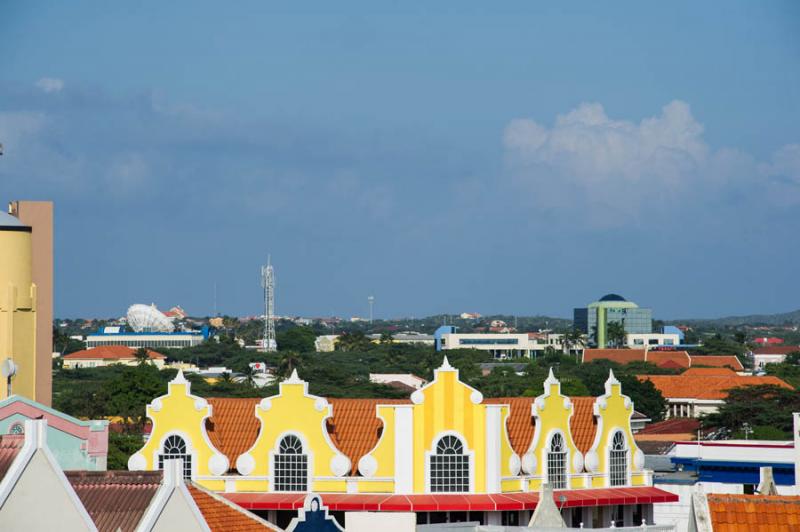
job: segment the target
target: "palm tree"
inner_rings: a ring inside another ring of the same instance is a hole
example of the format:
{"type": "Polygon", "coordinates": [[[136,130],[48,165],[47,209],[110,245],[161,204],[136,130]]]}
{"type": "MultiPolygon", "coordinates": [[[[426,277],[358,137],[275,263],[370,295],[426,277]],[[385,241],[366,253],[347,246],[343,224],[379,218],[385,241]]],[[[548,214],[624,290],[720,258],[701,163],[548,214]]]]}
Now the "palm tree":
{"type": "Polygon", "coordinates": [[[295,369],[302,365],[302,359],[298,353],[294,351],[285,351],[283,354],[279,363],[278,370],[278,374],[287,379],[295,369]]]}
{"type": "Polygon", "coordinates": [[[149,362],[150,358],[148,351],[144,346],[136,350],[135,355],[138,365],[143,365],[149,362]]]}
{"type": "Polygon", "coordinates": [[[626,333],[625,334],[624,324],[621,322],[611,322],[607,324],[607,330],[606,332],[609,343],[613,344],[617,348],[621,348],[624,344],[626,333]]]}
{"type": "Polygon", "coordinates": [[[564,333],[562,340],[563,351],[565,355],[569,355],[571,350],[575,347],[585,347],[585,340],[582,331],[576,328],[572,328],[564,333]]]}
{"type": "Polygon", "coordinates": [[[241,372],[242,376],[242,382],[251,388],[255,387],[255,381],[256,371],[252,365],[248,364],[243,369],[241,372]]]}

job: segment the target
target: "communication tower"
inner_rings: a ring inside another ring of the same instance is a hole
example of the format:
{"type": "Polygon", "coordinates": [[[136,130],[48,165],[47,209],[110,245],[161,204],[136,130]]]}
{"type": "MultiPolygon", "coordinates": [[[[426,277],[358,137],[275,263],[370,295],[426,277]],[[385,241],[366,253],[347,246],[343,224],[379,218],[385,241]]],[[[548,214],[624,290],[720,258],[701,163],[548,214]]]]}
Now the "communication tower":
{"type": "Polygon", "coordinates": [[[268,255],[268,261],[266,266],[262,266],[261,271],[261,284],[264,290],[265,318],[265,323],[262,349],[267,352],[275,352],[277,349],[275,330],[274,315],[275,310],[274,303],[274,293],[275,283],[274,272],[269,255],[268,255]]]}

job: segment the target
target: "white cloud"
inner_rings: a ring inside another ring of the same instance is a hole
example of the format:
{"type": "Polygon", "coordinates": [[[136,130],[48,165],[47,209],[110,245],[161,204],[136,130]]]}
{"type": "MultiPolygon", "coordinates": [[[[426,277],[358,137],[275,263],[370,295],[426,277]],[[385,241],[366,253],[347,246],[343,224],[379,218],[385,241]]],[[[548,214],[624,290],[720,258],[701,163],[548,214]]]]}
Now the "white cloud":
{"type": "MultiPolygon", "coordinates": [[[[504,140],[509,170],[516,183],[530,190],[533,203],[541,208],[585,213],[593,224],[598,220],[617,219],[612,224],[624,224],[644,213],[650,216],[660,208],[665,213],[679,205],[701,208],[697,201],[714,201],[716,196],[755,199],[769,194],[767,190],[779,187],[787,194],[786,188],[793,188],[792,199],[800,196],[800,145],[790,145],[778,150],[769,163],[759,165],[751,155],[732,149],[712,150],[703,139],[703,125],[695,119],[688,104],[677,100],[663,107],[660,114],[635,122],[609,118],[599,103],[584,103],[564,115],[559,115],[551,128],[525,118],[512,120],[505,129],[504,140]],[[609,207],[626,216],[608,217],[609,207]]],[[[778,203],[786,205],[785,195],[778,203]]]]}
{"type": "Polygon", "coordinates": [[[64,81],[57,78],[53,78],[45,77],[38,80],[34,85],[46,93],[56,93],[61,91],[64,87],[64,81]]]}

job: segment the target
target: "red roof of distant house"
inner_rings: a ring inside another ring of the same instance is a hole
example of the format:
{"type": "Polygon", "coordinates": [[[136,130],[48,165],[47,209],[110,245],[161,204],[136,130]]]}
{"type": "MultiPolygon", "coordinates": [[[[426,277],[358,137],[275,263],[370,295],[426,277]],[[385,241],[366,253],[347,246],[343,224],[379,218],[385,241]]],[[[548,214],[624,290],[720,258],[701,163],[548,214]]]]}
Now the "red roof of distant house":
{"type": "Polygon", "coordinates": [[[699,419],[687,418],[673,418],[648,425],[637,433],[636,436],[640,435],[663,434],[688,434],[695,433],[701,425],[699,419]]]}
{"type": "Polygon", "coordinates": [[[690,367],[692,362],[691,359],[686,351],[649,351],[646,355],[645,361],[654,364],[659,367],[669,367],[673,368],[676,366],[682,368],[686,368],[690,367]]]}
{"type": "MultiPolygon", "coordinates": [[[[63,357],[64,359],[73,360],[95,360],[99,359],[108,360],[129,360],[136,359],[136,350],[126,346],[100,346],[90,349],[88,349],[72,353],[63,357]]],[[[150,359],[166,359],[165,355],[152,350],[146,350],[150,359]]]]}
{"type": "Polygon", "coordinates": [[[760,347],[753,350],[753,354],[775,355],[779,354],[782,355],[786,355],[795,352],[800,352],[800,346],[796,346],[772,346],[760,347]]]}
{"type": "Polygon", "coordinates": [[[118,530],[125,532],[134,531],[144,515],[161,483],[162,471],[67,471],[65,475],[100,532],[114,532],[118,530]]]}
{"type": "Polygon", "coordinates": [[[642,381],[650,380],[665,398],[685,398],[723,400],[728,397],[728,390],[739,387],[762,385],[775,385],[789,389],[794,389],[791,385],[776,377],[770,376],[707,375],[638,375],[637,378],[642,381]]]}
{"type": "Polygon", "coordinates": [[[736,371],[743,371],[744,368],[740,360],[734,355],[691,355],[691,365],[694,366],[721,367],[728,367],[736,371]]]}
{"type": "Polygon", "coordinates": [[[754,339],[753,342],[762,344],[775,345],[783,344],[785,339],[773,337],[760,337],[754,339]]]}
{"type": "Polygon", "coordinates": [[[583,352],[583,362],[585,363],[603,359],[612,361],[621,364],[625,364],[636,361],[645,361],[646,357],[646,349],[585,349],[583,352]]]}

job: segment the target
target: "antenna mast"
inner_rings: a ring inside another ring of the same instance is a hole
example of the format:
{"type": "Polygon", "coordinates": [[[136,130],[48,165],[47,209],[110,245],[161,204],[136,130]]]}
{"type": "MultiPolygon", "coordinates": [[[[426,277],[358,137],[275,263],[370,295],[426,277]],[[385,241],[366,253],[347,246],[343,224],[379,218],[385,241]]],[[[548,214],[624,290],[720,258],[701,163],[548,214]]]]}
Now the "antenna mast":
{"type": "Polygon", "coordinates": [[[275,286],[274,271],[271,262],[271,257],[268,255],[267,265],[261,267],[261,284],[264,290],[265,318],[265,323],[262,349],[266,352],[275,352],[277,348],[274,319],[274,290],[275,286]]]}

